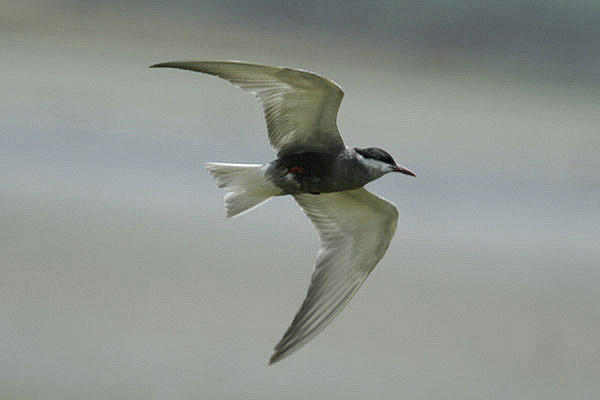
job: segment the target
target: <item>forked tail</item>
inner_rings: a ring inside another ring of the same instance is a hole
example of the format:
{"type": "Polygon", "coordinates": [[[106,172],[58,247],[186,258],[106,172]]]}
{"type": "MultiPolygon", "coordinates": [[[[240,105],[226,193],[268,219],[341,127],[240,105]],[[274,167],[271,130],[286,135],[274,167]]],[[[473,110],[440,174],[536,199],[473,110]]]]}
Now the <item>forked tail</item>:
{"type": "Polygon", "coordinates": [[[227,189],[224,199],[227,213],[227,217],[233,217],[256,208],[272,197],[282,193],[282,191],[265,178],[266,165],[254,164],[246,164],[216,163],[208,162],[203,165],[216,180],[218,187],[227,189]]]}

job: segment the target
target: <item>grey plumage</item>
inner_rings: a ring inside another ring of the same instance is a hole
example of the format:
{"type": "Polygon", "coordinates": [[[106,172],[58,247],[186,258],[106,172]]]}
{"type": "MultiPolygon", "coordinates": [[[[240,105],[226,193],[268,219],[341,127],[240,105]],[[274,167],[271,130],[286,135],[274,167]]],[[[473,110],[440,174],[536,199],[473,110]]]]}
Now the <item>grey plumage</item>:
{"type": "Polygon", "coordinates": [[[206,73],[220,77],[245,90],[256,94],[263,106],[270,143],[278,152],[276,160],[265,164],[240,164],[206,163],[206,168],[215,178],[219,186],[226,189],[225,202],[229,218],[240,215],[258,206],[274,196],[291,195],[312,222],[319,233],[321,245],[306,298],[280,342],[275,347],[270,363],[280,360],[295,351],[322,331],[347,304],[385,253],[396,229],[398,212],[393,204],[365,190],[362,186],[390,172],[398,172],[415,176],[412,172],[398,165],[388,153],[378,148],[350,148],[345,146],[336,125],[337,112],[344,94],[338,85],[314,73],[302,70],[231,61],[211,61],[205,62],[185,61],[156,64],[151,67],[170,67],[206,73]]]}

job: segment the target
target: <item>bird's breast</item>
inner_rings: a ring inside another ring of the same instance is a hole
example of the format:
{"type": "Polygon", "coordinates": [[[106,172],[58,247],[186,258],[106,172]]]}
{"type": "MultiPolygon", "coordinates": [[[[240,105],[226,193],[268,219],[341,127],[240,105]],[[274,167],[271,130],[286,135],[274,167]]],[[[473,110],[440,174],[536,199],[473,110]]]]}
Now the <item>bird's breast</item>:
{"type": "Polygon", "coordinates": [[[267,172],[267,177],[277,186],[283,189],[286,194],[314,193],[344,191],[354,189],[362,186],[366,183],[362,178],[362,173],[352,159],[334,154],[310,152],[289,155],[270,162],[267,172]]]}

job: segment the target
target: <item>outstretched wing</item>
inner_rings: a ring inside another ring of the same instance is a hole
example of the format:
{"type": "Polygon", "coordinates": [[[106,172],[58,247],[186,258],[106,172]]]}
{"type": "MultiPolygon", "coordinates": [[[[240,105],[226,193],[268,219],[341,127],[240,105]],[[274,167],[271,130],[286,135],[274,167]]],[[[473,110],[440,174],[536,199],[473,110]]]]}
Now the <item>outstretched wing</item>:
{"type": "Polygon", "coordinates": [[[350,300],[385,253],[394,234],[397,225],[398,211],[393,204],[369,192],[365,188],[317,195],[301,194],[293,197],[318,230],[321,242],[321,246],[306,298],[280,342],[276,346],[269,363],[276,362],[296,350],[314,337],[328,325],[350,300]]]}
{"type": "Polygon", "coordinates": [[[279,157],[288,154],[317,149],[321,151],[334,151],[345,147],[336,125],[337,114],[344,92],[333,82],[314,73],[302,70],[231,61],[183,61],[156,64],[150,67],[170,67],[212,74],[227,80],[242,89],[256,94],[263,106],[268,129],[270,143],[278,152],[279,157]]]}

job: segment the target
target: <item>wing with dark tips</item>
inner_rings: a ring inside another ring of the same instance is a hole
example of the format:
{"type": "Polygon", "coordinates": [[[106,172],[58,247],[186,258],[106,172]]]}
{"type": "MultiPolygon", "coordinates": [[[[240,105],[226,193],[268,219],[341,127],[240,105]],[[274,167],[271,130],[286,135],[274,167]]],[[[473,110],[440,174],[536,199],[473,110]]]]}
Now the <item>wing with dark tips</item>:
{"type": "Polygon", "coordinates": [[[343,95],[341,88],[333,82],[312,72],[282,67],[275,67],[235,61],[182,61],[156,64],[151,67],[169,67],[201,72],[217,76],[227,80],[244,90],[254,93],[262,103],[267,124],[270,143],[278,152],[280,157],[286,154],[314,149],[321,151],[336,151],[345,147],[336,125],[337,114],[343,95]]]}
{"type": "Polygon", "coordinates": [[[309,341],[325,328],[347,304],[385,253],[394,234],[397,225],[398,211],[393,204],[369,192],[363,188],[353,190],[316,195],[304,194],[293,196],[319,232],[321,242],[321,246],[306,298],[280,342],[276,346],[269,363],[275,362],[287,356],[309,341]]]}

